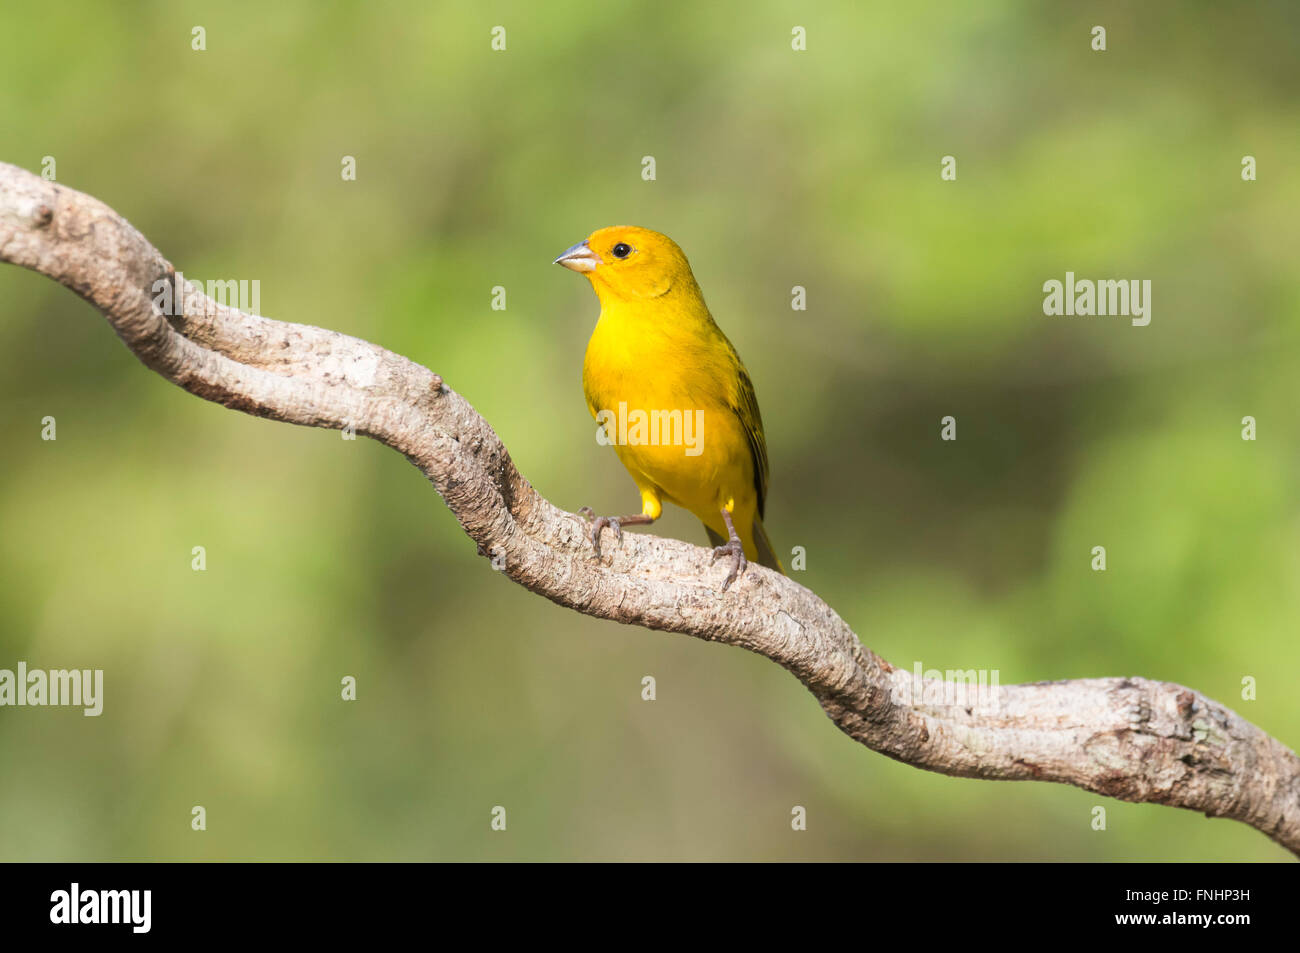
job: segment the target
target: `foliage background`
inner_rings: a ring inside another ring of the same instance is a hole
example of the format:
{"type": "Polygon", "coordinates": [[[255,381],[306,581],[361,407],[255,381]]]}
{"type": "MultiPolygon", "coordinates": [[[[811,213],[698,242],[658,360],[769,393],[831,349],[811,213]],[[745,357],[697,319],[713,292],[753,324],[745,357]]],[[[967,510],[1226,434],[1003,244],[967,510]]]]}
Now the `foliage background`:
{"type": "MultiPolygon", "coordinates": [[[[52,154],[60,181],[109,202],[191,277],[260,279],[264,313],[364,336],[433,367],[491,421],[537,488],[563,507],[634,508],[636,492],[611,452],[596,445],[579,386],[580,359],[597,307],[586,281],[549,264],[559,251],[606,223],[642,223],[677,237],[757,384],[773,463],[768,525],[779,549],[808,548],[806,583],[840,611],[870,646],[901,666],[998,669],[1002,682],[1139,674],[1198,687],[1294,746],[1300,740],[1297,458],[1300,10],[1294,4],[1104,3],[1075,7],[991,0],[978,4],[279,3],[16,4],[0,14],[0,158],[35,170],[52,154]],[[1065,273],[1153,280],[1153,322],[1044,317],[1041,284],[1065,273]],[[959,441],[938,441],[942,415],[958,416],[959,441]],[[939,181],[942,155],[958,157],[958,181],[939,181]],[[1109,571],[1089,571],[1089,550],[1106,545],[1109,571]],[[1092,25],[1108,27],[1108,52],[1090,50],[1092,25]],[[340,181],[341,156],[357,156],[358,181],[340,181]],[[1259,182],[1240,179],[1244,154],[1258,157],[1259,182]],[[508,288],[508,310],[489,310],[491,286],[508,288]],[[808,287],[808,311],[790,311],[794,284],[808,287]],[[792,25],[807,27],[808,51],[791,51],[792,25]],[[1245,675],[1259,679],[1258,701],[1239,700],[1245,675]],[[507,26],[507,52],[489,50],[495,24],[507,26]],[[1260,422],[1257,442],[1239,439],[1245,414],[1260,422]],[[190,50],[192,26],[207,28],[207,51],[190,50]],[[640,179],[645,154],[657,157],[658,181],[640,179]]],[[[86,304],[42,277],[0,268],[0,667],[103,667],[106,711],[0,709],[0,859],[1285,859],[1286,853],[1246,826],[1055,786],[953,780],[902,766],[845,739],[787,673],[744,652],[583,618],[531,595],[492,572],[415,469],[381,446],[249,418],[190,398],[143,369],[86,304]],[[359,677],[359,701],[338,700],[342,675],[359,677]],[[489,810],[507,806],[509,832],[489,831],[489,810]],[[790,831],[792,805],[808,807],[809,830],[790,831]],[[190,831],[192,805],[208,808],[208,832],[190,831]],[[58,442],[38,439],[45,414],[58,418],[58,442]],[[644,674],[658,678],[658,701],[639,700],[644,674]],[[207,547],[208,571],[190,571],[192,546],[207,547]],[[1105,833],[1089,827],[1097,803],[1109,811],[1105,833]]],[[[701,528],[678,512],[659,531],[703,543],[701,528]]]]}

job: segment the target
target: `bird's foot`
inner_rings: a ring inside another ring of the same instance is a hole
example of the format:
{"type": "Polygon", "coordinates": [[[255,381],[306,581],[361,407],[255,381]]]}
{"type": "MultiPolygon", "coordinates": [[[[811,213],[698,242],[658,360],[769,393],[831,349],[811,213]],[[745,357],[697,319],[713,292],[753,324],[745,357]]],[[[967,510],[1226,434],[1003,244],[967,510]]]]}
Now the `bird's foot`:
{"type": "Polygon", "coordinates": [[[732,567],[722,587],[724,593],[747,566],[747,560],[744,554],[743,546],[739,538],[734,536],[726,543],[714,548],[711,562],[715,562],[721,556],[728,555],[732,556],[732,567]]]}
{"type": "Polygon", "coordinates": [[[588,506],[583,506],[577,511],[591,523],[590,539],[597,559],[601,558],[600,534],[605,527],[609,527],[614,533],[617,542],[622,543],[622,520],[617,517],[596,516],[594,510],[588,506]]]}

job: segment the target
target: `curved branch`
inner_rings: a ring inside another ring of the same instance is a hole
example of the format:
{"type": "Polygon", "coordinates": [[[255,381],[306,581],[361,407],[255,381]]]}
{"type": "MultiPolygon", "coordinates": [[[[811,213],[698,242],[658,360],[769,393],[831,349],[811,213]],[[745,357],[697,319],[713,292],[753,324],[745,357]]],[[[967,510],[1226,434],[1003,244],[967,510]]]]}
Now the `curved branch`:
{"type": "Polygon", "coordinates": [[[0,260],[32,269],[71,288],[103,314],[130,350],[151,370],[199,397],[254,415],[325,429],[352,427],[402,453],[429,478],[466,532],[513,580],[540,595],[588,615],[738,646],[763,655],[787,669],[810,690],[839,729],[868,747],[908,764],[953,776],[1066,783],[1117,799],[1176,806],[1245,822],[1300,855],[1300,760],[1291,750],[1221,704],[1183,686],[1139,678],[1109,678],[991,687],[972,705],[952,682],[913,683],[913,677],[866,649],[833,610],[797,582],[753,564],[725,595],[707,549],[652,535],[629,535],[599,562],[592,558],[582,518],[551,505],[520,475],[493,428],[433,372],[374,344],[319,328],[271,320],[217,304],[188,282],[178,289],[185,314],[165,317],[153,303],[158,281],[176,283],[176,271],[137,230],[100,201],[0,162],[0,260]]]}

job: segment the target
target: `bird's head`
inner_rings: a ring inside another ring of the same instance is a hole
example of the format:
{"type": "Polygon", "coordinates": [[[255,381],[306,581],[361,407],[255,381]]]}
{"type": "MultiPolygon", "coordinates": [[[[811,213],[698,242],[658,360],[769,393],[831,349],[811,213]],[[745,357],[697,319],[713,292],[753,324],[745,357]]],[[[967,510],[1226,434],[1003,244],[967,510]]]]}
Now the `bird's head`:
{"type": "Polygon", "coordinates": [[[629,300],[659,297],[676,288],[680,290],[697,288],[685,255],[674,241],[661,233],[634,226],[612,226],[595,231],[585,240],[571,247],[556,259],[555,263],[586,275],[601,299],[629,300]]]}

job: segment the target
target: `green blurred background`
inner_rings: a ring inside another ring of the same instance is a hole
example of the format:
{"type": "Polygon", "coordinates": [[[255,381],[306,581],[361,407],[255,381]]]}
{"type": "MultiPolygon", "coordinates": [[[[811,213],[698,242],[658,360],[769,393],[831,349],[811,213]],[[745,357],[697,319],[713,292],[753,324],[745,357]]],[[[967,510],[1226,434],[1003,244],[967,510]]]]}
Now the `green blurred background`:
{"type": "MultiPolygon", "coordinates": [[[[902,667],[997,669],[1004,683],[1113,674],[1174,680],[1218,698],[1290,745],[1298,744],[1300,286],[1293,258],[1300,245],[1300,10],[1295,4],[1105,3],[1074,11],[1038,3],[789,4],[154,4],[8,5],[0,22],[0,158],[36,171],[53,155],[59,181],[109,202],[191,277],[259,279],[264,313],[357,334],[430,366],[488,417],[533,485],[561,507],[636,508],[636,490],[609,449],[597,446],[580,390],[581,356],[598,308],[586,281],[550,264],[558,252],[605,224],[644,224],[676,237],[757,385],[773,462],[767,524],[780,552],[807,547],[805,583],[832,604],[871,647],[902,667]],[[1153,280],[1152,322],[1043,316],[1041,284],[1065,274],[1153,280]],[[943,415],[958,417],[958,442],[938,440],[943,415]],[[1107,546],[1109,571],[1089,570],[1092,546],[1107,546]],[[940,157],[957,157],[958,181],[940,181],[940,157]],[[1092,25],[1108,27],[1108,51],[1090,50],[1092,25]],[[808,311],[791,311],[791,286],[807,287],[808,311]],[[1259,181],[1241,181],[1245,154],[1258,157],[1259,181]],[[1258,418],[1258,441],[1240,439],[1242,416],[1258,418]],[[357,157],[357,181],[341,181],[342,156],[357,157]],[[1242,677],[1258,678],[1258,701],[1241,700],[1242,677]],[[791,51],[792,26],[807,28],[807,51],[791,51]],[[507,27],[507,51],[490,50],[494,25],[507,27]],[[642,156],[656,157],[657,180],[641,180],[642,156]],[[507,310],[490,310],[495,285],[507,288],[507,310]],[[207,51],[191,50],[193,26],[205,27],[207,51]]],[[[491,570],[416,469],[378,444],[254,419],[194,399],[144,369],[87,304],[43,277],[5,266],[0,269],[0,666],[104,668],[105,711],[0,708],[0,859],[41,859],[1086,859],[1286,859],[1287,853],[1247,826],[1164,807],[1123,804],[1063,786],[954,780],[900,765],[847,740],[787,672],[743,651],[589,619],[533,596],[491,570]],[[341,676],[359,678],[358,701],[340,701],[341,676]],[[493,805],[508,808],[508,832],[488,829],[493,805]],[[808,831],[790,831],[791,806],[808,808],[808,831]],[[39,439],[42,416],[57,417],[57,443],[39,439]],[[208,831],[190,831],[191,806],[207,808],[208,831]],[[640,700],[642,676],[657,677],[658,701],[640,700]],[[207,572],[191,571],[193,546],[207,547],[207,572]],[[1090,829],[1095,804],[1108,809],[1107,831],[1090,829]]],[[[698,523],[675,511],[657,531],[704,543],[698,523]]]]}

